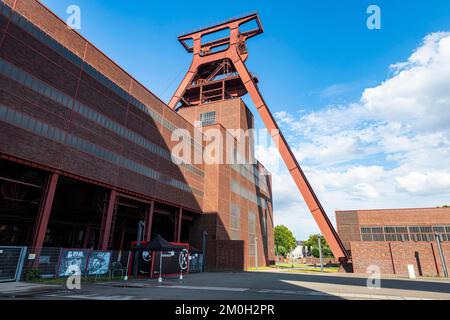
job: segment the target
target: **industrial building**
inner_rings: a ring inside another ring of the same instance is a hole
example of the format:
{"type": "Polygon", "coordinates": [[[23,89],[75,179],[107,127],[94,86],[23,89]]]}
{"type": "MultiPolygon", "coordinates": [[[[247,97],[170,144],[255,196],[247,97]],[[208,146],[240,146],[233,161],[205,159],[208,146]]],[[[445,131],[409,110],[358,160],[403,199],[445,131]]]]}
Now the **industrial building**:
{"type": "Polygon", "coordinates": [[[436,239],[436,234],[440,236],[443,258],[450,267],[450,207],[437,207],[435,208],[413,208],[370,210],[358,210],[336,211],[336,220],[338,233],[347,250],[351,252],[354,271],[360,273],[366,273],[368,266],[375,265],[380,267],[382,273],[407,275],[407,264],[413,265],[417,275],[437,276],[443,274],[441,257],[436,239]]]}
{"type": "Polygon", "coordinates": [[[201,138],[189,140],[192,153],[203,153],[206,146],[202,131],[213,127],[227,135],[229,129],[252,129],[253,116],[240,97],[224,89],[221,96],[212,96],[177,111],[167,105],[89,42],[36,0],[5,0],[0,2],[0,246],[28,246],[38,252],[42,247],[93,248],[101,250],[127,250],[136,239],[138,221],[144,221],[144,239],[149,240],[159,233],[168,241],[184,242],[200,248],[206,234],[206,266],[210,269],[244,269],[272,264],[274,260],[272,198],[270,173],[258,162],[252,162],[253,144],[250,138],[245,143],[244,164],[209,164],[172,161],[172,148],[177,144],[170,138],[176,129],[183,129],[193,137],[201,138]]]}

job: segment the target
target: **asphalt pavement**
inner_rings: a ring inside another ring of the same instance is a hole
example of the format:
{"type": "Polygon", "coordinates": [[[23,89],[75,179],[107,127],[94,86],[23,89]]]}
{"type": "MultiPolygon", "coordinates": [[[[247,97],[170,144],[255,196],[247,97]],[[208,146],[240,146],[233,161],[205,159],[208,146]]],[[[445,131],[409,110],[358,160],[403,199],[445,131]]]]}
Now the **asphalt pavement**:
{"type": "Polygon", "coordinates": [[[95,283],[81,283],[81,290],[68,290],[64,284],[52,285],[47,285],[16,283],[19,289],[14,289],[14,284],[0,284],[0,299],[36,299],[105,300],[293,300],[338,300],[342,299],[373,300],[402,300],[441,299],[450,300],[450,281],[443,279],[381,279],[380,288],[375,289],[367,287],[367,278],[362,276],[347,274],[318,274],[285,272],[281,271],[261,272],[256,271],[232,273],[213,272],[185,275],[183,280],[173,277],[164,279],[162,283],[158,283],[156,279],[99,282],[95,283]]]}

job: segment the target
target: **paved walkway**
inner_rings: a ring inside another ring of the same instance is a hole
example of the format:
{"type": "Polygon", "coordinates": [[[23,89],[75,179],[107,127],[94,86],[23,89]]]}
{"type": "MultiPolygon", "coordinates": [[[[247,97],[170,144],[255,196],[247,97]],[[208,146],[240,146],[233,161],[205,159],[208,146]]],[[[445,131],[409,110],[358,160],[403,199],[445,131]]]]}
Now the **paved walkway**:
{"type": "MultiPolygon", "coordinates": [[[[181,300],[191,299],[196,300],[310,300],[325,299],[329,300],[352,299],[403,300],[443,299],[450,300],[450,282],[446,280],[435,281],[431,280],[381,279],[381,289],[371,289],[367,287],[366,278],[349,274],[319,274],[283,272],[266,272],[214,273],[193,274],[185,276],[184,281],[176,278],[164,279],[162,284],[155,280],[134,280],[110,282],[82,283],[82,290],[71,291],[61,286],[41,286],[40,291],[32,291],[38,287],[30,286],[24,297],[17,293],[15,298],[51,299],[116,300],[150,300],[154,299],[181,300]]],[[[5,292],[9,288],[3,287],[0,292],[5,292]]]]}
{"type": "Polygon", "coordinates": [[[61,285],[52,285],[31,283],[21,282],[0,282],[0,298],[20,296],[33,296],[37,294],[44,293],[56,290],[61,289],[61,285]]]}

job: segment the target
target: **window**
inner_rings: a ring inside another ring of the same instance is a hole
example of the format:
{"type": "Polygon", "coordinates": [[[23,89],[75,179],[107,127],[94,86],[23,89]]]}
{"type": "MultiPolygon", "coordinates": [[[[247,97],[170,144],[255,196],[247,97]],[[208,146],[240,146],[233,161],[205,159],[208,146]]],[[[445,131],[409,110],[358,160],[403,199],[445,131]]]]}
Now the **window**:
{"type": "Polygon", "coordinates": [[[200,118],[201,126],[206,126],[211,125],[216,123],[216,113],[215,111],[211,111],[211,112],[202,113],[200,114],[200,118]]]}
{"type": "Polygon", "coordinates": [[[264,239],[267,238],[267,219],[266,214],[267,214],[264,210],[264,213],[261,221],[262,225],[262,230],[264,239]]]}
{"type": "Polygon", "coordinates": [[[256,217],[255,213],[251,212],[249,212],[248,217],[248,243],[249,255],[253,257],[256,253],[256,217]]]}
{"type": "Polygon", "coordinates": [[[440,234],[442,241],[450,241],[450,226],[439,226],[395,226],[373,227],[360,227],[362,241],[398,241],[403,242],[407,241],[422,242],[431,242],[435,240],[435,233],[440,234]]]}
{"type": "Polygon", "coordinates": [[[239,240],[241,239],[240,232],[240,208],[237,204],[231,203],[230,214],[230,236],[232,240],[239,240]]]}

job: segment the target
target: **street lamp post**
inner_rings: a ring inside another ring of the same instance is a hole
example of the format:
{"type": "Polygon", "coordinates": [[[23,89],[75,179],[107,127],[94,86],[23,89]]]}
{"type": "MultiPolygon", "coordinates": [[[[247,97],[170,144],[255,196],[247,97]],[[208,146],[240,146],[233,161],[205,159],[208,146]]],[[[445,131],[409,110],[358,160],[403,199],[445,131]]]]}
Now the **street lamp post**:
{"type": "Polygon", "coordinates": [[[143,221],[141,219],[138,223],[137,238],[135,253],[134,260],[134,262],[133,275],[135,279],[137,277],[138,269],[138,259],[139,259],[138,255],[138,251],[137,249],[141,244],[143,236],[143,230],[145,225],[143,221]]]}
{"type": "Polygon", "coordinates": [[[258,257],[257,242],[257,238],[255,235],[255,269],[258,269],[258,257]]]}
{"type": "Polygon", "coordinates": [[[321,239],[321,235],[318,235],[318,244],[319,250],[320,262],[321,272],[323,272],[323,261],[322,248],[321,239]]]}
{"type": "Polygon", "coordinates": [[[205,270],[206,260],[206,239],[208,235],[207,231],[203,231],[202,236],[202,252],[203,256],[202,267],[202,272],[206,271],[205,270]]]}

